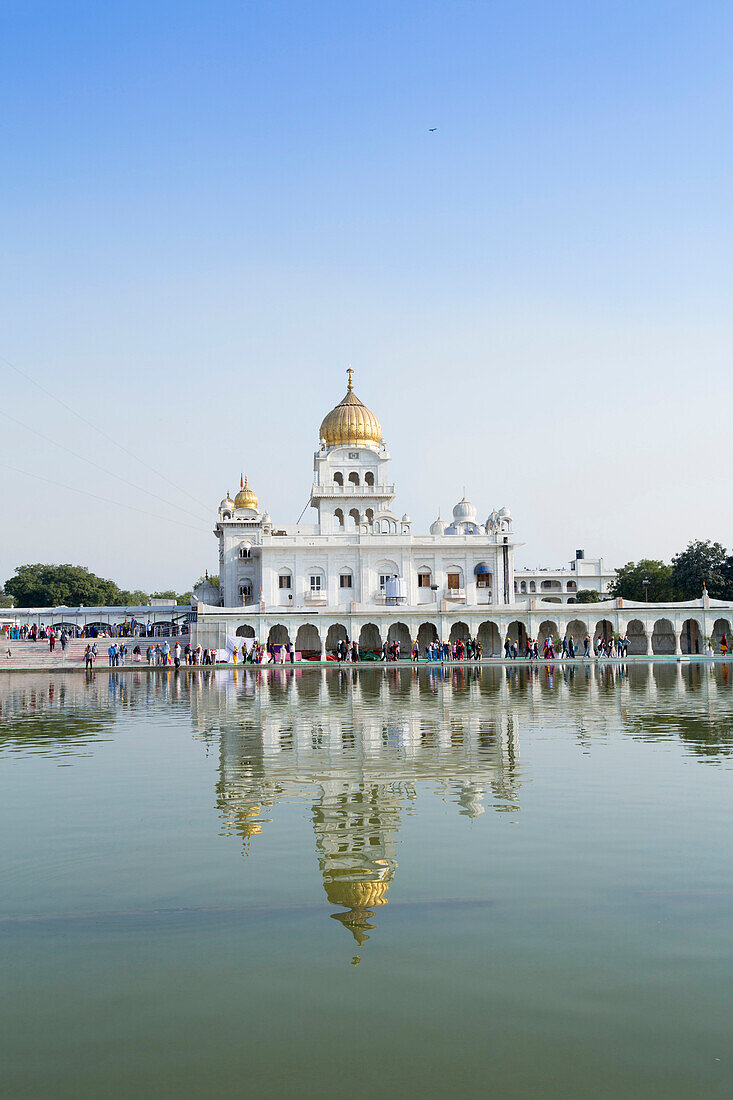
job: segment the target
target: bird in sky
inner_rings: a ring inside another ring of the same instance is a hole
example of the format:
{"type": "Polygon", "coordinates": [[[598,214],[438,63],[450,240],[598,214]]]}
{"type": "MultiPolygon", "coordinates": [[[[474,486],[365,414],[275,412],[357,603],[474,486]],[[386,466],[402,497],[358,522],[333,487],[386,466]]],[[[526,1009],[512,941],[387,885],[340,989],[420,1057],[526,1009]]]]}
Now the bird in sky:
{"type": "Polygon", "coordinates": [[[435,132],[437,129],[437,127],[432,127],[434,128],[429,128],[429,132],[435,132]]]}

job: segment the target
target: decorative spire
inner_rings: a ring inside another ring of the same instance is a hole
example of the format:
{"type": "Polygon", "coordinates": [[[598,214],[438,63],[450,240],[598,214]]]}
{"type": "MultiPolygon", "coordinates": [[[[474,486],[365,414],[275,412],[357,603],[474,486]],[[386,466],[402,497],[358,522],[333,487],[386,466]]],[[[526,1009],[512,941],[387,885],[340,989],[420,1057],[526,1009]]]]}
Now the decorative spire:
{"type": "Polygon", "coordinates": [[[240,474],[240,488],[243,488],[244,486],[243,476],[241,472],[240,474]]]}
{"type": "Polygon", "coordinates": [[[353,370],[350,365],[347,369],[348,381],[347,388],[349,392],[353,392],[353,385],[352,380],[353,370]]]}

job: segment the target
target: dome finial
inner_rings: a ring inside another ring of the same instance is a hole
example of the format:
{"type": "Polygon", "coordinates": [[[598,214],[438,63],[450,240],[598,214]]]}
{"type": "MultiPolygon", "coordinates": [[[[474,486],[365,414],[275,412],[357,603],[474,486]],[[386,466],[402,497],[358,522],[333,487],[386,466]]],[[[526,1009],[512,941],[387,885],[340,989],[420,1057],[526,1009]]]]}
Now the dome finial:
{"type": "Polygon", "coordinates": [[[348,381],[347,388],[349,392],[353,392],[353,385],[352,380],[353,370],[350,364],[347,369],[348,381]]]}
{"type": "Polygon", "coordinates": [[[240,488],[243,488],[244,486],[243,476],[241,472],[240,474],[240,488]]]}

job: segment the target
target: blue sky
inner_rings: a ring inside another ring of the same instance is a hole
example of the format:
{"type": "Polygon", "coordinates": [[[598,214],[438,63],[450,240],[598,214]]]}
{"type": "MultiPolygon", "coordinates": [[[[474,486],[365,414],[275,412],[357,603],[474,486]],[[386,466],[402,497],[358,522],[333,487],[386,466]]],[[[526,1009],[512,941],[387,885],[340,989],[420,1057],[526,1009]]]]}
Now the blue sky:
{"type": "Polygon", "coordinates": [[[0,295],[1,416],[0,509],[10,520],[0,541],[0,580],[25,560],[72,560],[132,587],[186,586],[217,558],[211,525],[217,503],[243,469],[277,522],[295,521],[307,499],[319,420],[343,396],[346,365],[353,363],[357,393],[379,414],[392,455],[398,511],[409,511],[418,531],[467,492],[484,517],[493,506],[511,506],[525,564],[558,564],[582,546],[615,564],[644,555],[668,557],[695,536],[733,543],[730,468],[732,234],[730,124],[733,9],[721,3],[399,3],[35,4],[4,4],[0,45],[2,173],[0,295]],[[9,362],[124,444],[123,451],[10,368],[9,362]],[[54,439],[125,479],[124,483],[53,445],[54,439]]]}

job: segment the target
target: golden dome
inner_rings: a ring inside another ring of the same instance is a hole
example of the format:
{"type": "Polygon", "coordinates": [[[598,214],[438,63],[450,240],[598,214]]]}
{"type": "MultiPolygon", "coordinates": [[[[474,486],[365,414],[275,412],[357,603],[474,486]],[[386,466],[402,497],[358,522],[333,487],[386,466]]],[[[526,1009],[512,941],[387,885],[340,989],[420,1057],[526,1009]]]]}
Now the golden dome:
{"type": "Polygon", "coordinates": [[[242,480],[240,475],[240,490],[237,494],[234,503],[235,508],[240,509],[250,508],[256,510],[258,506],[258,497],[248,486],[247,479],[242,480]]]}
{"type": "Polygon", "coordinates": [[[381,880],[353,880],[339,879],[324,882],[325,890],[328,899],[332,904],[350,908],[371,908],[385,905],[389,902],[386,896],[389,885],[389,881],[381,880]]]}
{"type": "Polygon", "coordinates": [[[378,419],[357,397],[353,391],[351,376],[352,371],[350,367],[347,393],[341,403],[328,413],[321,424],[319,436],[328,446],[370,444],[379,447],[383,437],[381,425],[378,419]]]}

